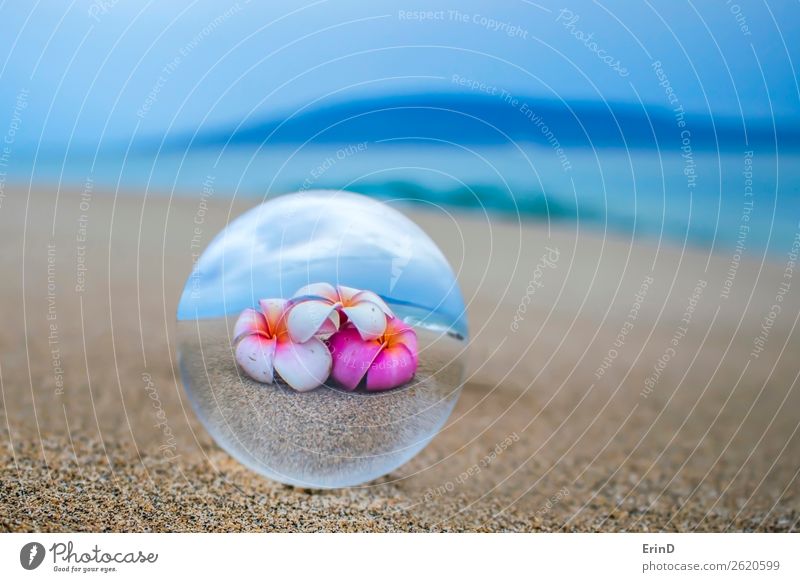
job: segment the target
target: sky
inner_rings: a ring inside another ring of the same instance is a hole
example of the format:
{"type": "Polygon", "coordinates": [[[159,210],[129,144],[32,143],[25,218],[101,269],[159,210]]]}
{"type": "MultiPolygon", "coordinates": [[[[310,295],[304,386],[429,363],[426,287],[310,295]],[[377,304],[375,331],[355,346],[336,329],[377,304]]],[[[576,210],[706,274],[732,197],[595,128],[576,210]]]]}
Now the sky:
{"type": "Polygon", "coordinates": [[[572,0],[554,3],[511,0],[501,3],[465,1],[364,2],[336,1],[237,2],[209,1],[132,2],[121,0],[76,0],[72,2],[3,2],[0,6],[0,116],[0,127],[13,127],[13,139],[20,148],[36,148],[59,144],[122,143],[134,136],[160,136],[166,133],[226,126],[284,115],[327,95],[342,98],[418,91],[503,93],[548,99],[642,103],[662,107],[676,103],[690,112],[796,123],[800,120],[800,92],[794,66],[800,66],[800,3],[750,0],[617,2],[572,0]]]}

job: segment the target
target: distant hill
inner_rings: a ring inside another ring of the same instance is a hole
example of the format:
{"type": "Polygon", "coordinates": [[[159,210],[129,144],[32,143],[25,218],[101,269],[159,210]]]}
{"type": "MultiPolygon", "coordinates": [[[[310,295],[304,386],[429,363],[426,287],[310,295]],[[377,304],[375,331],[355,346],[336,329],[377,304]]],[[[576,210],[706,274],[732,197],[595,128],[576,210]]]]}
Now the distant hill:
{"type": "Polygon", "coordinates": [[[192,141],[190,136],[173,136],[167,140],[167,147],[179,148],[230,145],[283,145],[410,141],[420,144],[451,142],[461,145],[499,145],[512,141],[538,144],[548,147],[616,147],[677,149],[687,136],[693,149],[742,149],[751,145],[771,145],[777,139],[781,148],[796,148],[800,143],[800,132],[796,126],[773,128],[769,121],[749,122],[746,129],[740,119],[690,115],[678,119],[674,111],[616,103],[565,102],[536,98],[518,98],[516,104],[497,95],[452,94],[431,94],[398,95],[339,102],[320,103],[280,116],[244,125],[238,129],[224,128],[201,131],[192,141]],[[685,127],[679,127],[679,120],[685,121],[685,127]]]}

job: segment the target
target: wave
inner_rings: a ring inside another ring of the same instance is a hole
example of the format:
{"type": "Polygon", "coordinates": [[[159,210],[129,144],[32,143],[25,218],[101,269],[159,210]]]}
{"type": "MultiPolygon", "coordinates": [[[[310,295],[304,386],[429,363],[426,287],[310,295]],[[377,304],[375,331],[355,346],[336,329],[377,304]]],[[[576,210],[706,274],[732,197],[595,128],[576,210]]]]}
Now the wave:
{"type": "MultiPolygon", "coordinates": [[[[513,192],[489,185],[472,185],[460,188],[438,189],[412,181],[397,180],[382,182],[357,182],[350,186],[352,190],[381,200],[407,203],[426,207],[435,206],[482,212],[495,216],[499,216],[555,220],[576,220],[580,214],[580,218],[598,218],[598,211],[591,208],[579,208],[577,202],[573,203],[563,197],[548,196],[539,191],[513,192]]],[[[337,189],[337,185],[329,185],[328,188],[337,189]]]]}

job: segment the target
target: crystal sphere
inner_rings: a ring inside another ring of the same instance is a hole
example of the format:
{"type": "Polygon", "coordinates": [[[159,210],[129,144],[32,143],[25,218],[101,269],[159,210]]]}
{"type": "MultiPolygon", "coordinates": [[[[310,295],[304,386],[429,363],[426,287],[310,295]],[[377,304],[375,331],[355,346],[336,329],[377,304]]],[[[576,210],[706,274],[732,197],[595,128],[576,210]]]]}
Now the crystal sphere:
{"type": "Polygon", "coordinates": [[[184,387],[200,420],[219,445],[250,469],[283,483],[310,488],[332,488],[362,484],[395,470],[422,450],[446,422],[462,389],[467,338],[466,312],[454,273],[436,244],[414,223],[389,205],[361,195],[340,191],[306,191],[274,198],[241,215],[218,234],[199,257],[183,291],[177,315],[179,361],[184,387]]]}

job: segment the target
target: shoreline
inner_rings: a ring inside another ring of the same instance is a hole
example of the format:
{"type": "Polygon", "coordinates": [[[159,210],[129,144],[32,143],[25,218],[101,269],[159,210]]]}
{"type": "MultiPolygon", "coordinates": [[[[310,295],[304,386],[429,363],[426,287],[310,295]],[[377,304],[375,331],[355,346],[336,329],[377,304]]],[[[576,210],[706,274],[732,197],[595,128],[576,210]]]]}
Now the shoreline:
{"type": "MultiPolygon", "coordinates": [[[[738,242],[738,230],[748,203],[755,203],[746,221],[750,228],[745,251],[779,260],[783,255],[782,242],[796,231],[797,202],[793,196],[775,197],[776,192],[792,192],[800,176],[795,169],[798,152],[771,153],[752,148],[719,156],[711,152],[695,152],[695,174],[707,177],[711,192],[696,192],[688,185],[682,156],[668,152],[578,149],[569,152],[575,168],[567,173],[535,146],[486,148],[479,164],[472,155],[440,149],[422,150],[417,146],[383,148],[373,143],[354,154],[343,153],[340,160],[332,144],[310,147],[286,159],[279,148],[260,150],[255,156],[249,148],[202,149],[162,155],[156,160],[146,153],[126,158],[124,170],[127,184],[118,195],[139,197],[146,189],[149,197],[170,197],[195,200],[208,188],[220,205],[228,205],[231,193],[246,207],[262,200],[262,192],[288,192],[348,184],[354,190],[375,196],[422,202],[405,210],[414,213],[442,206],[446,211],[479,219],[484,208],[493,213],[493,220],[516,222],[515,207],[525,224],[535,220],[538,227],[552,219],[557,230],[589,226],[597,237],[607,236],[609,227],[625,239],[635,231],[637,243],[651,241],[681,248],[685,237],[694,250],[734,250],[738,242]],[[385,180],[371,182],[358,178],[395,165],[410,168],[428,164],[432,158],[444,173],[460,177],[463,188],[425,173],[388,174],[385,180]],[[759,169],[763,177],[754,194],[751,174],[759,169]],[[637,169],[635,174],[624,171],[633,163],[637,169]],[[324,164],[332,156],[336,164],[324,164]],[[209,167],[225,167],[211,173],[209,167]],[[503,181],[492,178],[495,171],[503,181]]],[[[57,160],[37,162],[38,190],[81,190],[90,176],[96,191],[113,192],[123,168],[110,158],[90,167],[91,156],[65,169],[57,160]]],[[[11,191],[26,189],[33,169],[27,160],[21,158],[7,188],[11,191]]]]}

